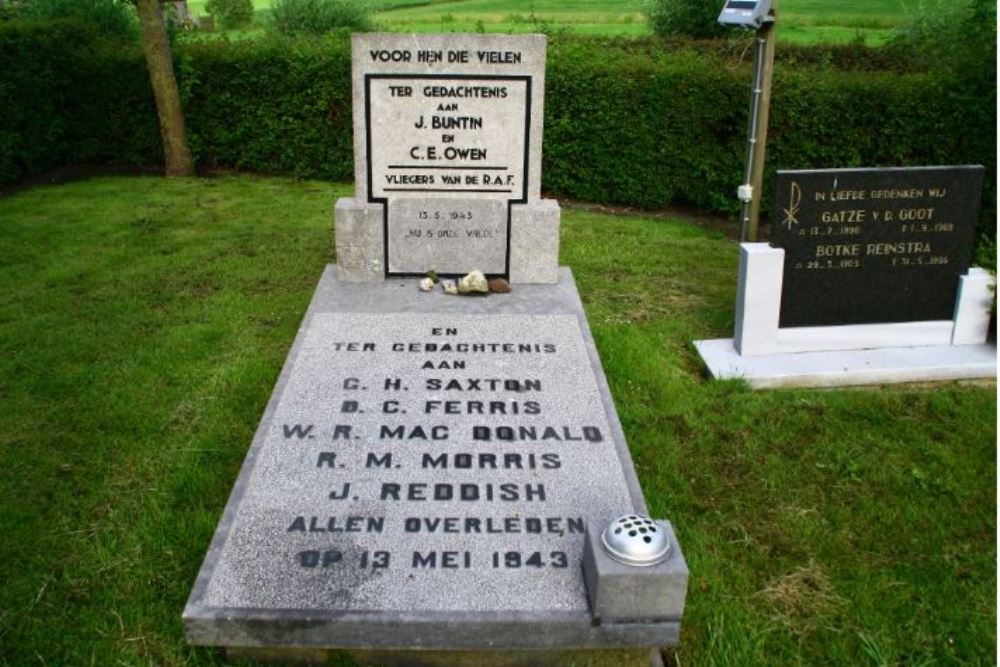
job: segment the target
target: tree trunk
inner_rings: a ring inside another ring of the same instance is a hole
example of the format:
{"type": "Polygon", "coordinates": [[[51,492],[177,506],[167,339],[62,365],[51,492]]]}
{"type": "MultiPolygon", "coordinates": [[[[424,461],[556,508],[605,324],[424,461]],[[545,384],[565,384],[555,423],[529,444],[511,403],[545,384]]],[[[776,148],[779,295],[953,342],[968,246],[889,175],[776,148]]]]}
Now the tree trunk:
{"type": "Polygon", "coordinates": [[[141,26],[143,46],[156,103],[165,158],[165,176],[189,176],[194,174],[193,160],[187,141],[185,124],[180,102],[179,91],[174,73],[170,49],[160,7],[160,0],[138,0],[137,6],[141,26]]]}

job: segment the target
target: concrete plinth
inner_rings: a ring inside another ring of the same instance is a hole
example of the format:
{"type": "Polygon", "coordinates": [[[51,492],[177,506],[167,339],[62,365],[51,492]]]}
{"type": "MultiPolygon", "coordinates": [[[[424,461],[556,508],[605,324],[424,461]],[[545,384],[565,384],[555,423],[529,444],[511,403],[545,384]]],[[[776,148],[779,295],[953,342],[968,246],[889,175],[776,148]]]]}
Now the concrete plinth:
{"type": "Polygon", "coordinates": [[[712,379],[745,379],[753,388],[804,387],[827,387],[916,382],[993,379],[997,377],[997,350],[988,340],[994,277],[982,269],[972,268],[960,278],[953,319],[830,326],[779,327],[779,307],[782,297],[784,250],[761,243],[743,243],[740,256],[734,338],[693,341],[712,379]]]}
{"type": "Polygon", "coordinates": [[[711,377],[715,379],[743,379],[756,389],[803,387],[828,387],[917,382],[993,379],[997,378],[997,348],[992,345],[934,346],[795,353],[753,357],[740,356],[736,351],[732,339],[694,341],[695,345],[705,364],[711,377]]]}

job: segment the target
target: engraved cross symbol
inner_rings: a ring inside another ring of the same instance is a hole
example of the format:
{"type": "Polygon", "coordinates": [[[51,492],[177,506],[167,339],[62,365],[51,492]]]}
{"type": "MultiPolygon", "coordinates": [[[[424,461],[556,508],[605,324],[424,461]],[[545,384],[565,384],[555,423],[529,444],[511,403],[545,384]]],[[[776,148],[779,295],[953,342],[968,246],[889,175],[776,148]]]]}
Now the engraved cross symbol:
{"type": "Polygon", "coordinates": [[[790,231],[794,225],[800,224],[796,216],[799,214],[800,205],[802,196],[800,187],[797,183],[793,181],[790,189],[791,191],[789,204],[788,208],[783,209],[785,217],[781,224],[783,224],[790,231]]]}

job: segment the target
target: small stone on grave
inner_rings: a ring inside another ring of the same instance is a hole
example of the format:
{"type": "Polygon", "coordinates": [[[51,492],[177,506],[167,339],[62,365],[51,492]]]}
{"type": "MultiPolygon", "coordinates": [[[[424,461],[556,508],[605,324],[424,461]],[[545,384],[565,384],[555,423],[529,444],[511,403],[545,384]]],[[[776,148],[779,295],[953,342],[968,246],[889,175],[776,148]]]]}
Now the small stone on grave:
{"type": "Polygon", "coordinates": [[[488,281],[488,285],[490,293],[507,293],[511,292],[511,287],[508,281],[502,278],[496,277],[498,278],[493,278],[488,281]]]}
{"type": "Polygon", "coordinates": [[[472,271],[458,281],[458,292],[461,294],[486,294],[490,291],[488,283],[484,275],[481,271],[472,271]]]}

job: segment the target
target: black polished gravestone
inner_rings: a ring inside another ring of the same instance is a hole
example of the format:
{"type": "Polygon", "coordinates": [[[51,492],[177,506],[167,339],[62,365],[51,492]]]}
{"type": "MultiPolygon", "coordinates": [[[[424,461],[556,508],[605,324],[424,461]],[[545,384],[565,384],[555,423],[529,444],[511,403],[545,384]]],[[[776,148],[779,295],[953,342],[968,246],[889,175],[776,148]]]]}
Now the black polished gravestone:
{"type": "Polygon", "coordinates": [[[793,327],[950,320],[953,316],[959,277],[968,270],[980,205],[984,169],[980,166],[935,167],[804,171],[778,171],[770,244],[785,250],[780,317],[780,327],[793,327]]]}

